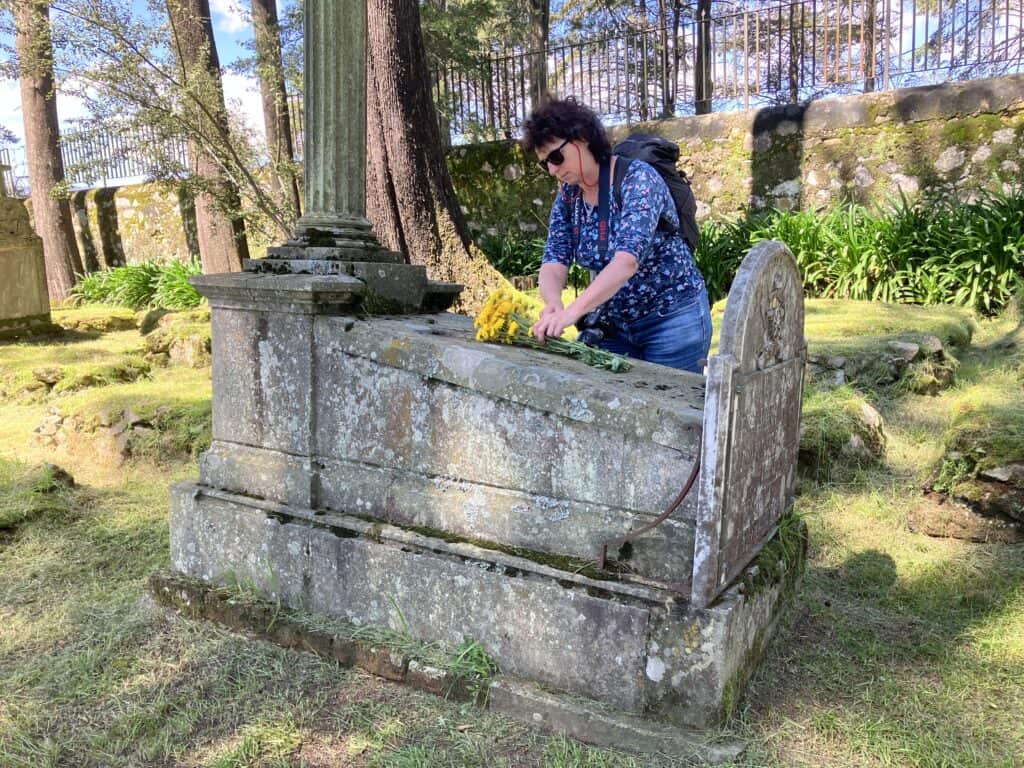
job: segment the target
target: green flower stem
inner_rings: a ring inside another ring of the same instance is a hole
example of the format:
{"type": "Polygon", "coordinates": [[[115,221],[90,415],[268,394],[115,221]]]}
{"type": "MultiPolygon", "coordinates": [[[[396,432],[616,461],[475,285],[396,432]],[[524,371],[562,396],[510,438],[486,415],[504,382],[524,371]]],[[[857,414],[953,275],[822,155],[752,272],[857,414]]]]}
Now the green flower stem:
{"type": "Polygon", "coordinates": [[[574,341],[558,338],[549,338],[542,344],[526,330],[532,326],[532,322],[527,318],[517,314],[512,314],[512,319],[518,324],[518,329],[512,341],[520,345],[542,350],[553,352],[579,360],[590,366],[615,372],[627,372],[633,367],[624,357],[574,341]]]}

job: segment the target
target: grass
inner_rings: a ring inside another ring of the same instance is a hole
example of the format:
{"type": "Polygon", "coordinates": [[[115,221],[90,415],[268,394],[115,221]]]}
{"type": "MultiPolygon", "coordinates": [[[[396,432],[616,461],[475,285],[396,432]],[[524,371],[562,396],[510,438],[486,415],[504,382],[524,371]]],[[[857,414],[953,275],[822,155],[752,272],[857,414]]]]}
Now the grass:
{"type": "Polygon", "coordinates": [[[36,377],[35,372],[44,369],[51,369],[63,380],[74,381],[97,375],[109,383],[117,379],[132,378],[131,374],[118,376],[117,371],[139,370],[137,353],[141,350],[142,340],[137,330],[123,330],[100,335],[96,332],[67,331],[53,339],[38,339],[26,342],[4,345],[0,361],[0,398],[40,399],[48,388],[36,377]]]}
{"type": "MultiPolygon", "coordinates": [[[[142,451],[125,464],[115,464],[94,450],[85,433],[56,452],[33,442],[31,430],[53,405],[87,419],[103,410],[129,407],[152,416],[161,404],[186,414],[181,422],[197,429],[209,418],[209,369],[167,368],[132,381],[78,390],[35,402],[0,401],[0,763],[4,768],[160,766],[543,766],[547,768],[666,768],[685,764],[668,756],[631,756],[554,737],[469,706],[446,702],[301,653],[254,641],[158,608],[145,594],[145,578],[167,564],[167,487],[174,481],[197,476],[189,451],[142,451]],[[53,461],[75,476],[73,487],[39,465],[53,461]]],[[[1013,768],[1024,753],[1024,547],[928,538],[908,531],[905,518],[920,498],[921,484],[946,451],[945,435],[971,415],[1018,400],[1021,384],[1016,320],[980,322],[971,347],[960,347],[956,387],[931,397],[893,390],[866,393],[887,420],[888,452],[884,462],[846,468],[841,477],[804,478],[797,510],[809,526],[811,546],[807,575],[794,604],[727,732],[751,740],[743,766],[816,766],[1013,768]]],[[[807,315],[811,346],[918,331],[953,335],[962,324],[954,312],[833,303],[807,315]]],[[[0,364],[7,373],[34,366],[89,362],[125,352],[141,338],[136,331],[45,343],[0,346],[0,364]]],[[[478,650],[466,643],[465,662],[479,665],[478,650]]],[[[993,441],[1001,440],[1002,424],[991,421],[993,441]]]]}

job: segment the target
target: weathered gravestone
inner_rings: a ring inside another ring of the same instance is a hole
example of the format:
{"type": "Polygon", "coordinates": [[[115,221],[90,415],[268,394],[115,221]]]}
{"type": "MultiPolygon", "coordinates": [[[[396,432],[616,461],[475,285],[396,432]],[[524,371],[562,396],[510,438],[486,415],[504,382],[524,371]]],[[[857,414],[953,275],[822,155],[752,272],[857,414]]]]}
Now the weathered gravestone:
{"type": "Polygon", "coordinates": [[[59,327],[52,325],[41,239],[33,232],[26,207],[21,200],[0,195],[0,305],[0,338],[10,338],[59,331],[59,327]]]}
{"type": "Polygon", "coordinates": [[[750,566],[783,517],[793,491],[804,353],[800,280],[787,248],[772,241],[755,247],[746,259],[726,311],[719,354],[710,358],[708,382],[698,376],[640,362],[626,374],[612,374],[536,351],[474,342],[470,319],[449,314],[358,318],[358,293],[325,292],[322,303],[296,298],[316,294],[317,277],[290,276],[303,290],[278,290],[282,276],[242,275],[204,278],[199,285],[211,300],[213,319],[214,443],[202,458],[199,482],[174,487],[171,516],[173,565],[185,574],[216,582],[239,578],[290,606],[411,632],[418,638],[455,645],[468,636],[482,643],[505,673],[671,722],[700,726],[720,721],[734,702],[765,645],[798,561],[769,548],[769,560],[750,566]],[[609,553],[619,572],[577,569],[578,560],[597,560],[605,543],[648,524],[670,505],[701,455],[697,488],[666,521],[609,553]]]}
{"type": "Polygon", "coordinates": [[[288,606],[411,633],[415,638],[454,645],[472,637],[495,659],[504,677],[491,691],[491,705],[598,741],[615,731],[600,706],[677,725],[704,726],[720,721],[736,703],[802,566],[802,536],[790,548],[764,545],[782,521],[793,489],[804,355],[802,293],[794,259],[781,243],[760,243],[745,259],[726,312],[719,354],[711,358],[708,378],[640,362],[628,373],[614,374],[533,350],[477,343],[470,318],[441,313],[458,288],[433,282],[378,246],[364,217],[361,79],[335,70],[362,67],[359,12],[337,15],[350,0],[306,0],[306,36],[355,27],[354,37],[335,47],[307,39],[306,211],[294,239],[240,274],[203,276],[193,281],[211,302],[213,331],[213,445],[200,461],[200,480],[172,488],[171,563],[183,574],[216,583],[239,579],[288,606]],[[323,136],[342,123],[352,134],[342,158],[323,136]],[[360,183],[341,183],[331,167],[345,161],[360,183]],[[697,486],[665,517],[689,477],[697,486]],[[329,51],[354,51],[345,61],[327,61],[329,51]],[[409,314],[380,316],[381,307],[409,314]]]}

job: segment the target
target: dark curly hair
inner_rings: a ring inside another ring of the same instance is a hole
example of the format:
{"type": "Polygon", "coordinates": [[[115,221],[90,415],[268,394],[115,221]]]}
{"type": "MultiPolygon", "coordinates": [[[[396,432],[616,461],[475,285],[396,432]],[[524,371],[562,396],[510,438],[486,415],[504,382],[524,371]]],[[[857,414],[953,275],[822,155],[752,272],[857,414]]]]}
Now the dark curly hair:
{"type": "Polygon", "coordinates": [[[564,99],[547,98],[534,109],[523,125],[523,137],[520,143],[524,151],[531,152],[556,138],[574,140],[579,139],[587,142],[588,148],[599,163],[612,156],[612,150],[604,127],[597,115],[589,108],[569,96],[564,99]]]}

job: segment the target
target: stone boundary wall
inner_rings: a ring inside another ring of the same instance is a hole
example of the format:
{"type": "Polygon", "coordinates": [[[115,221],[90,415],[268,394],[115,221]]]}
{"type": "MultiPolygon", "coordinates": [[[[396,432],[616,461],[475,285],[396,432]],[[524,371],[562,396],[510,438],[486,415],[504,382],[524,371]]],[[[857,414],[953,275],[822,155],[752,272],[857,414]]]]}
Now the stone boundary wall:
{"type": "MultiPolygon", "coordinates": [[[[980,188],[1020,182],[1024,165],[1024,74],[1005,77],[820,100],[805,104],[673,119],[635,125],[631,129],[658,133],[680,144],[683,168],[692,179],[700,216],[732,216],[750,208],[819,209],[850,201],[875,206],[903,194],[911,199],[925,191],[952,191],[965,196],[980,188]]],[[[91,268],[150,260],[186,259],[198,253],[192,203],[174,184],[152,183],[78,192],[72,200],[80,246],[91,268]]],[[[555,184],[513,141],[503,141],[453,148],[447,157],[455,188],[474,235],[506,235],[521,239],[544,238],[555,184]]],[[[249,247],[258,256],[267,246],[252,238],[249,247]]],[[[629,131],[617,127],[612,137],[619,140],[629,131]]]]}
{"type": "Polygon", "coordinates": [[[83,259],[91,270],[147,261],[161,262],[186,261],[199,255],[193,201],[187,191],[179,185],[165,181],[86,190],[74,193],[71,200],[75,231],[83,259]]]}
{"type": "MultiPolygon", "coordinates": [[[[88,271],[144,262],[168,263],[174,261],[188,261],[199,256],[194,204],[191,194],[183,185],[172,182],[155,181],[144,183],[76,191],[71,196],[72,221],[81,254],[88,271]]],[[[262,257],[268,244],[264,234],[250,227],[247,233],[251,254],[262,257]]],[[[31,215],[31,201],[25,199],[24,203],[31,215]]]]}
{"type": "MultiPolygon", "coordinates": [[[[775,206],[785,210],[826,208],[846,201],[878,206],[902,193],[911,199],[925,191],[951,191],[966,196],[981,188],[1020,182],[1024,159],[1024,75],[819,100],[804,104],[674,119],[635,125],[630,129],[657,133],[680,144],[683,168],[692,179],[700,216],[731,216],[746,210],[775,206]]],[[[511,141],[454,148],[448,157],[459,198],[475,232],[543,238],[555,183],[511,141]]],[[[613,139],[621,139],[629,130],[613,129],[613,139]]]]}

